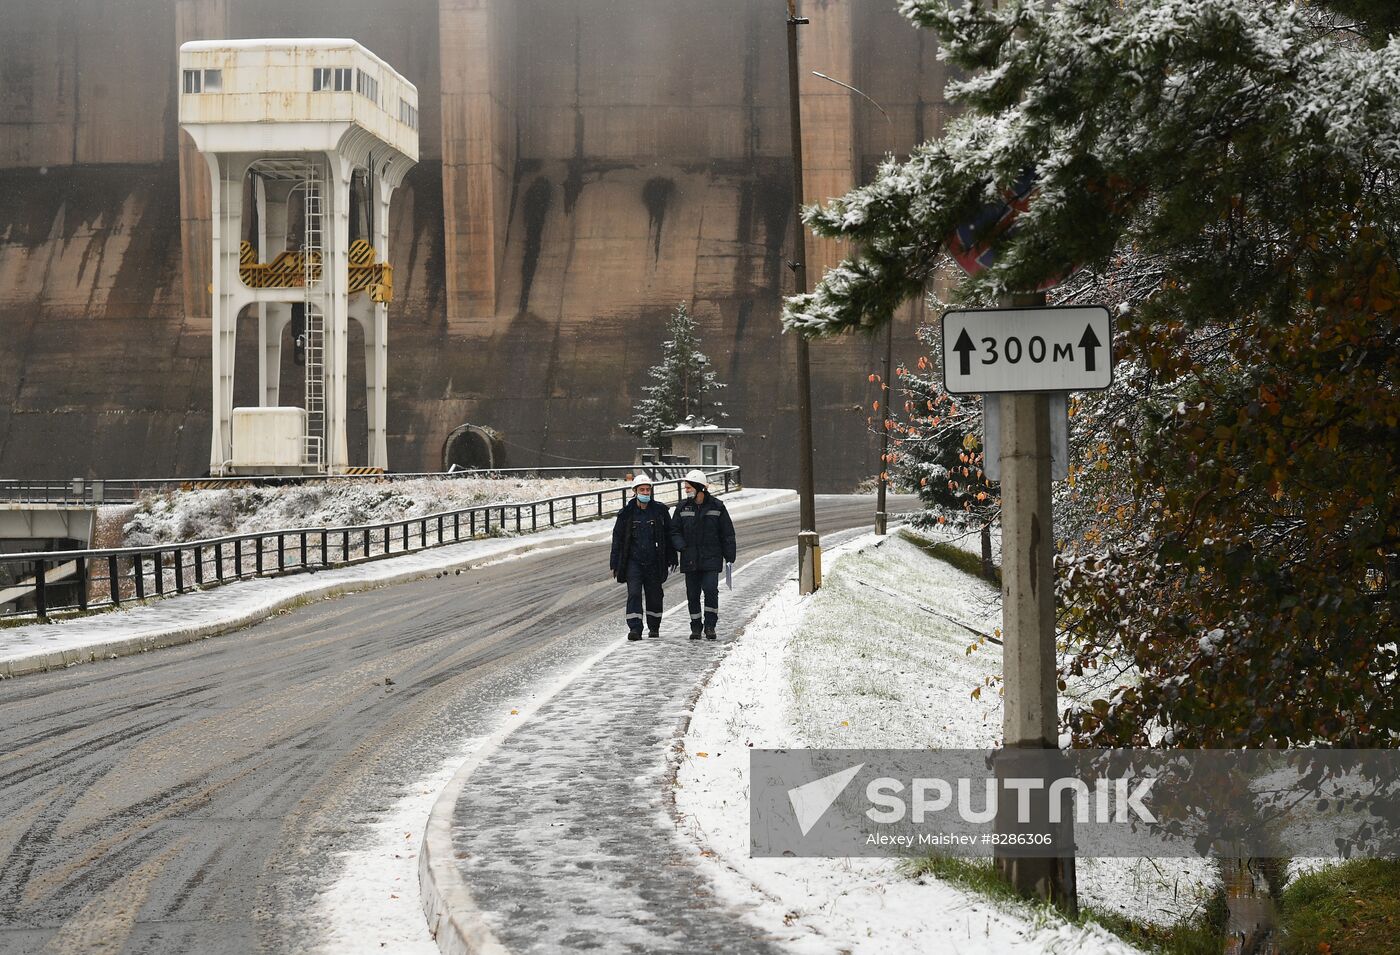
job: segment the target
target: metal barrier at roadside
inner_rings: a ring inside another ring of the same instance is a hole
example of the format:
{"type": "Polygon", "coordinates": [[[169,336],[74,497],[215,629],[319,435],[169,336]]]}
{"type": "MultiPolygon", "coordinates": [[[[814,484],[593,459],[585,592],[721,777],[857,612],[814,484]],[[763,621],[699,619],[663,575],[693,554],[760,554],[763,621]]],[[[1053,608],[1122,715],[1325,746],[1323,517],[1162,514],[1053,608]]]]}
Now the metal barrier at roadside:
{"type": "MultiPolygon", "coordinates": [[[[594,491],[517,503],[489,504],[383,523],[340,527],[281,529],[186,542],[123,548],[0,554],[0,617],[31,615],[42,619],[57,611],[86,611],[169,594],[205,589],[235,580],[315,571],[365,562],[484,537],[525,533],[603,518],[627,503],[631,487],[615,486],[594,491]],[[6,610],[2,608],[32,602],[32,608],[6,610]]],[[[710,477],[727,493],[740,487],[740,467],[709,468],[710,477]]],[[[659,501],[663,490],[680,500],[683,480],[654,481],[659,501]]]]}

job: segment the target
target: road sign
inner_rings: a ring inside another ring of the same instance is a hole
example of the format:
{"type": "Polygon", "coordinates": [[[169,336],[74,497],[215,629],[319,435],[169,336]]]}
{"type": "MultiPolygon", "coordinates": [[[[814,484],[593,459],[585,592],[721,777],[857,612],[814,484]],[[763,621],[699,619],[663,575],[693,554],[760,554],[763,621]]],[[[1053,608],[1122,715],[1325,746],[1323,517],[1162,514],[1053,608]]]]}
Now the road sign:
{"type": "Polygon", "coordinates": [[[1022,308],[978,310],[952,310],[944,313],[942,321],[945,390],[951,394],[1104,390],[1112,380],[1112,324],[1108,310],[1100,306],[1084,307],[1022,308]]]}

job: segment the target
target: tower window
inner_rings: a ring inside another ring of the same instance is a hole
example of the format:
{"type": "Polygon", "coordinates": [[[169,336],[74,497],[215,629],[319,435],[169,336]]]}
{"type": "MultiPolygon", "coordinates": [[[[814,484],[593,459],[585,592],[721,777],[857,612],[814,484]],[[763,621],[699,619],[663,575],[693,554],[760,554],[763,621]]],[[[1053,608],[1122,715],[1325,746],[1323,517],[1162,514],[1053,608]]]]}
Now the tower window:
{"type": "Polygon", "coordinates": [[[351,68],[313,68],[313,91],[331,91],[342,92],[349,91],[351,87],[351,68]]]}
{"type": "Polygon", "coordinates": [[[203,86],[205,92],[217,92],[222,90],[222,73],[221,69],[207,69],[203,71],[203,86]]]}
{"type": "Polygon", "coordinates": [[[200,93],[202,89],[202,85],[201,80],[202,76],[200,70],[183,70],[183,92],[188,94],[191,93],[200,93]]]}
{"type": "Polygon", "coordinates": [[[414,129],[418,129],[418,113],[415,107],[409,104],[406,100],[400,99],[399,110],[399,121],[414,129]]]}
{"type": "Polygon", "coordinates": [[[376,79],[362,70],[356,70],[356,91],[372,101],[378,103],[378,84],[376,79]]]}

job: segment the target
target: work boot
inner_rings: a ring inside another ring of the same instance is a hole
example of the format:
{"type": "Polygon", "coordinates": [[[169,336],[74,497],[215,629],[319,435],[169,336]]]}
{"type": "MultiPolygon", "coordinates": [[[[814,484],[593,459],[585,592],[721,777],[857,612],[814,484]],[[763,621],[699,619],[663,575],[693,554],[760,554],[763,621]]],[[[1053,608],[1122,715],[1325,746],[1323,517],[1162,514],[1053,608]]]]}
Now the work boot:
{"type": "Polygon", "coordinates": [[[690,640],[697,640],[701,639],[702,633],[701,629],[698,627],[693,627],[690,633],[690,640]]]}
{"type": "Polygon", "coordinates": [[[717,640],[715,628],[706,628],[704,631],[704,635],[707,640],[717,640]]]}
{"type": "Polygon", "coordinates": [[[627,639],[631,641],[642,640],[642,634],[640,630],[629,630],[627,639]]]}
{"type": "Polygon", "coordinates": [[[653,638],[660,638],[660,632],[659,628],[649,630],[648,637],[653,638]]]}

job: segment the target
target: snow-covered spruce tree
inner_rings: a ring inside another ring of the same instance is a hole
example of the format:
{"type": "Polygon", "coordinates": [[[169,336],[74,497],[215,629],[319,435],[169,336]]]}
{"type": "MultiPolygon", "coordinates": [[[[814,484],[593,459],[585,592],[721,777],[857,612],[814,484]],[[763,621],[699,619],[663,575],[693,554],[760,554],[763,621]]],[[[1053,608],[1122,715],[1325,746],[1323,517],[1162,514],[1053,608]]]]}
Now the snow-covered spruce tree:
{"type": "Polygon", "coordinates": [[[659,439],[659,433],[689,421],[695,424],[711,424],[727,416],[721,409],[723,405],[708,396],[726,386],[717,379],[710,359],[701,351],[696,322],[683,301],[677,307],[669,320],[661,362],[650,369],[648,374],[651,384],[643,385],[644,396],[634,404],[632,419],[620,426],[653,447],[659,439]]]}
{"type": "Polygon", "coordinates": [[[877,326],[928,282],[949,232],[1031,170],[1037,187],[1014,232],[1000,237],[994,266],[966,284],[972,295],[1035,288],[1084,266],[1091,274],[1148,276],[1148,286],[1123,296],[1115,347],[1122,371],[1112,393],[1088,402],[1102,450],[1091,456],[1086,530],[1060,558],[1062,601],[1074,611],[1072,673],[1131,668],[1132,679],[1112,680],[1071,726],[1080,742],[1101,744],[1260,745],[1323,742],[1361,747],[1394,746],[1400,729],[1397,606],[1400,602],[1400,441],[1400,338],[1395,321],[1400,282],[1395,230],[1400,210],[1400,48],[1367,13],[1391,8],[1358,1],[1305,7],[1272,0],[1013,0],[995,11],[976,1],[903,0],[904,15],[940,34],[946,56],[971,77],[949,87],[965,111],[940,138],[882,166],[874,182],[805,215],[816,233],[848,240],[859,253],[785,308],[787,327],[817,336],[877,326]]]}

